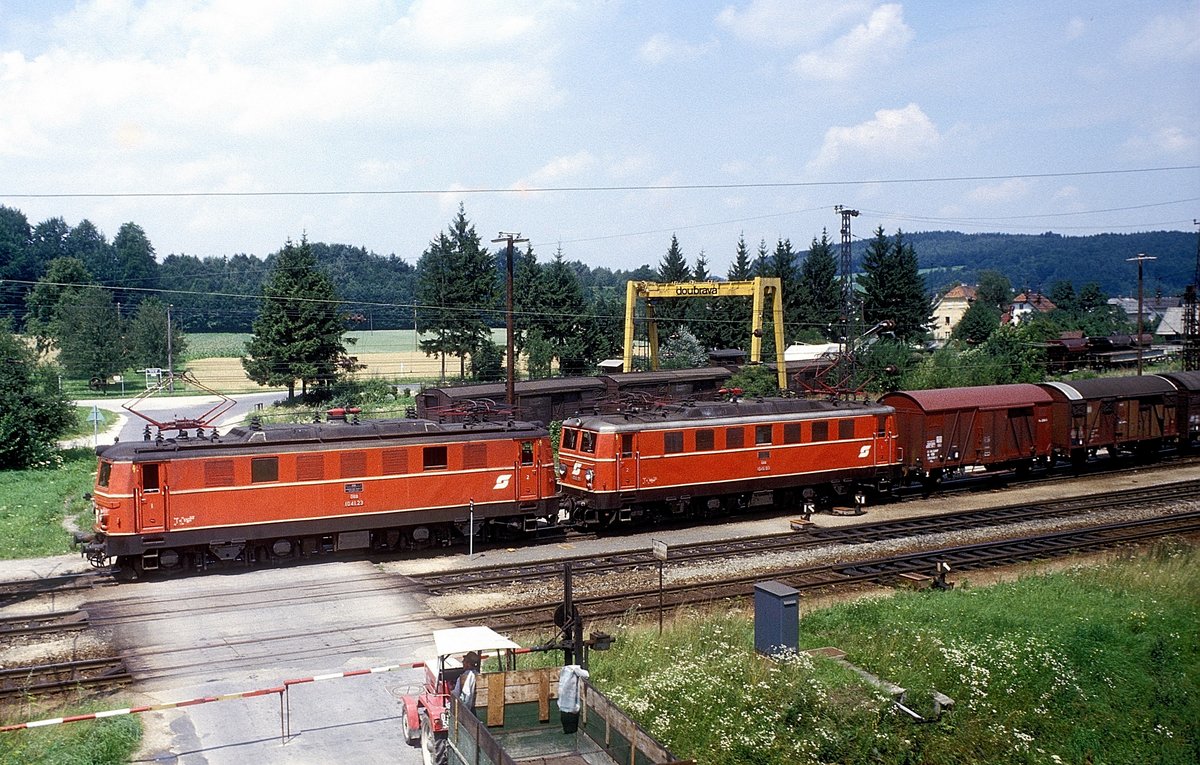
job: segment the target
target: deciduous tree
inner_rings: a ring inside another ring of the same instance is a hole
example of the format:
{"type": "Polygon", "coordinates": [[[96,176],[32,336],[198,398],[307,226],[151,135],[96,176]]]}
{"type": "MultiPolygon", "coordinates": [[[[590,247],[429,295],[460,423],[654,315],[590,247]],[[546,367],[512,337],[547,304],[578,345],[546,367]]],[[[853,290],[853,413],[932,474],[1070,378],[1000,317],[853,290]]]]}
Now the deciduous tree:
{"type": "Polygon", "coordinates": [[[53,368],[39,361],[35,352],[13,332],[11,322],[0,319],[0,470],[19,469],[47,465],[56,447],[56,441],[74,426],[75,410],[59,389],[53,368]]]}

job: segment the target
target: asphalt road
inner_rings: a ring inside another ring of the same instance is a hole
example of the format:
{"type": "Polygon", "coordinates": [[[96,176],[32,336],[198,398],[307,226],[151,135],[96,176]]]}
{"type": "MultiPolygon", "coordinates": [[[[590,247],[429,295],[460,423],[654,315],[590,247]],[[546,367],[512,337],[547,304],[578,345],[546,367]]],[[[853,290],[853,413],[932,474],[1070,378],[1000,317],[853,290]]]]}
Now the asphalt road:
{"type": "MultiPolygon", "coordinates": [[[[76,406],[95,406],[119,414],[118,422],[110,428],[96,435],[75,439],[71,443],[78,446],[110,445],[118,436],[121,441],[142,440],[147,421],[132,414],[121,406],[134,398],[136,391],[130,391],[128,396],[111,396],[104,398],[76,400],[76,406]]],[[[181,418],[199,418],[222,401],[218,396],[205,395],[201,396],[150,397],[136,404],[137,410],[159,421],[181,418]]],[[[287,396],[281,390],[231,396],[235,401],[234,405],[220,416],[217,426],[223,431],[242,420],[245,415],[261,405],[266,406],[287,396]]],[[[157,431],[151,426],[152,436],[157,431]]]]}

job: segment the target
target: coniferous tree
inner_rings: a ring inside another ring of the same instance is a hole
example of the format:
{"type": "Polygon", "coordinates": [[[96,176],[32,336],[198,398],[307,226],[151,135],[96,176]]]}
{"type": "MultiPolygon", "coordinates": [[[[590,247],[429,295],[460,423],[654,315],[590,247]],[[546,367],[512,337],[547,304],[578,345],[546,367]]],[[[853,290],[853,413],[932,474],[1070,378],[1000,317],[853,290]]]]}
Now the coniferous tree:
{"type": "MultiPolygon", "coordinates": [[[[725,297],[715,302],[714,321],[718,334],[712,348],[746,348],[749,338],[751,323],[752,299],[748,297],[725,297]]],[[[727,280],[731,282],[751,281],[755,275],[743,233],[739,238],[734,258],[727,272],[727,280]]]]}
{"type": "Polygon", "coordinates": [[[433,335],[420,340],[419,346],[426,355],[440,357],[440,378],[443,383],[446,378],[446,355],[452,351],[453,346],[450,340],[453,309],[452,285],[453,277],[451,255],[452,245],[446,233],[439,233],[422,255],[417,265],[416,302],[416,333],[433,335]]]}
{"type": "Polygon", "coordinates": [[[154,289],[158,286],[158,265],[155,259],[154,249],[141,226],[130,222],[123,224],[113,242],[113,247],[118,273],[116,285],[136,289],[120,292],[117,297],[124,304],[137,305],[145,293],[141,290],[154,289]]]}
{"type": "Polygon", "coordinates": [[[460,357],[460,378],[465,376],[465,362],[467,357],[475,352],[485,340],[490,340],[490,321],[496,321],[500,306],[500,280],[492,257],[482,243],[474,227],[466,217],[464,207],[460,204],[459,211],[450,228],[451,253],[450,258],[452,273],[455,278],[451,283],[451,305],[458,309],[446,315],[451,324],[448,334],[452,352],[460,357]]]}
{"type": "Polygon", "coordinates": [[[12,332],[12,325],[6,320],[0,320],[0,371],[0,470],[21,469],[47,465],[56,448],[56,440],[75,425],[75,411],[59,388],[52,368],[39,362],[34,351],[12,332]]]}
{"type": "Polygon", "coordinates": [[[514,286],[513,295],[515,346],[517,354],[524,353],[530,331],[538,326],[541,313],[547,305],[544,295],[543,276],[543,268],[539,263],[531,245],[527,245],[526,250],[515,258],[514,269],[514,286]]]}
{"type": "Polygon", "coordinates": [[[790,239],[780,237],[770,261],[768,276],[779,278],[784,313],[785,343],[791,338],[803,322],[803,301],[800,286],[800,272],[796,264],[795,256],[790,239]]]}
{"type": "Polygon", "coordinates": [[[802,264],[800,274],[801,328],[815,338],[815,332],[824,340],[833,340],[839,333],[837,322],[842,310],[841,287],[838,278],[838,262],[834,252],[833,244],[829,239],[827,230],[823,230],[820,240],[814,237],[809,251],[802,264]]]}
{"type": "Polygon", "coordinates": [[[890,331],[899,339],[906,342],[918,342],[927,336],[932,309],[923,278],[919,272],[917,258],[913,247],[904,241],[903,235],[898,231],[894,241],[888,240],[881,225],[868,245],[862,264],[863,273],[860,279],[864,328],[869,328],[885,320],[894,323],[890,331]]]}
{"type": "Polygon", "coordinates": [[[16,322],[19,317],[17,310],[29,290],[29,286],[4,281],[9,280],[34,281],[39,274],[33,261],[32,232],[26,216],[19,210],[0,205],[0,314],[16,322]]]}
{"type": "Polygon", "coordinates": [[[343,358],[346,350],[342,336],[344,319],[332,281],[318,267],[307,239],[302,237],[299,246],[288,241],[275,259],[272,270],[262,288],[263,299],[259,313],[253,324],[253,337],[247,342],[242,364],[250,378],[261,385],[282,385],[287,387],[289,399],[294,398],[296,381],[300,381],[302,394],[307,393],[308,382],[330,383],[337,377],[339,360],[343,358]]]}
{"type": "MultiPolygon", "coordinates": [[[[687,321],[691,333],[706,351],[712,349],[723,347],[722,338],[722,323],[720,319],[720,304],[726,299],[720,298],[695,297],[687,300],[687,321]]],[[[696,259],[695,265],[692,270],[692,280],[699,282],[714,281],[714,276],[708,271],[708,260],[702,249],[696,259]]],[[[707,363],[707,354],[703,362],[707,363]]]]}
{"type": "MultiPolygon", "coordinates": [[[[658,281],[663,283],[682,282],[690,280],[691,273],[676,236],[672,234],[670,245],[658,268],[658,281]]],[[[660,338],[674,331],[684,323],[688,310],[685,300],[669,299],[655,302],[654,311],[657,319],[660,338]]]]}
{"type": "Polygon", "coordinates": [[[566,376],[583,374],[589,361],[585,338],[587,305],[577,274],[573,268],[565,262],[561,247],[544,270],[543,286],[545,301],[544,318],[540,325],[543,336],[550,343],[559,362],[560,371],[566,376]]]}

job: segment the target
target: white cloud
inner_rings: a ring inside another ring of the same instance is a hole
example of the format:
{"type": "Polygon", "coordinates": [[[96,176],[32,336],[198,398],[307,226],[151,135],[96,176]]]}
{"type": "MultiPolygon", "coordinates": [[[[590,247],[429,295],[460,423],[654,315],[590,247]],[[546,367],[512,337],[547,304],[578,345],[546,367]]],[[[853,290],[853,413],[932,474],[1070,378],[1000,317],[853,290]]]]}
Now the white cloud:
{"type": "Polygon", "coordinates": [[[1199,142],[1194,134],[1190,134],[1179,126],[1164,126],[1147,133],[1134,136],[1126,141],[1123,148],[1132,156],[1140,159],[1179,156],[1189,156],[1195,153],[1199,142]]]}
{"type": "Polygon", "coordinates": [[[579,177],[593,168],[597,163],[596,159],[588,150],[582,150],[573,154],[556,157],[548,163],[514,185],[514,188],[533,188],[549,186],[566,179],[579,177]]]}
{"type": "Polygon", "coordinates": [[[998,183],[975,188],[967,195],[970,200],[977,203],[993,204],[1012,201],[1026,197],[1029,192],[1029,183],[1024,179],[1015,178],[1004,180],[998,183]]]}
{"type": "Polygon", "coordinates": [[[818,44],[826,34],[852,19],[861,17],[872,5],[864,0],[807,0],[800,2],[793,0],[754,0],[742,9],[727,5],[717,16],[717,23],[729,29],[739,38],[753,43],[774,46],[808,46],[818,44]]]}
{"type": "Polygon", "coordinates": [[[826,132],[823,144],[814,160],[808,166],[810,171],[825,170],[847,159],[852,159],[856,164],[865,161],[897,161],[908,162],[928,156],[942,139],[936,126],[917,104],[911,103],[900,109],[882,109],[875,112],[874,118],[858,125],[830,127],[826,132]]]}
{"type": "Polygon", "coordinates": [[[698,59],[718,49],[720,43],[714,38],[705,43],[692,43],[674,38],[664,34],[656,34],[650,38],[640,47],[638,52],[639,58],[651,64],[657,65],[667,61],[685,61],[698,59]]]}
{"type": "Polygon", "coordinates": [[[798,56],[793,66],[795,72],[806,79],[837,81],[849,79],[868,66],[876,67],[885,65],[911,41],[914,34],[904,21],[902,7],[897,4],[888,4],[875,9],[867,21],[857,25],[847,33],[820,50],[798,56]]]}
{"type": "Polygon", "coordinates": [[[1130,62],[1144,65],[1161,62],[1184,62],[1200,58],[1200,5],[1193,5],[1190,11],[1173,16],[1159,15],[1152,18],[1123,45],[1121,52],[1123,57],[1130,62]]]}
{"type": "Polygon", "coordinates": [[[1072,17],[1069,21],[1065,30],[1065,38],[1072,41],[1078,39],[1084,35],[1087,29],[1087,24],[1081,17],[1072,17]]]}

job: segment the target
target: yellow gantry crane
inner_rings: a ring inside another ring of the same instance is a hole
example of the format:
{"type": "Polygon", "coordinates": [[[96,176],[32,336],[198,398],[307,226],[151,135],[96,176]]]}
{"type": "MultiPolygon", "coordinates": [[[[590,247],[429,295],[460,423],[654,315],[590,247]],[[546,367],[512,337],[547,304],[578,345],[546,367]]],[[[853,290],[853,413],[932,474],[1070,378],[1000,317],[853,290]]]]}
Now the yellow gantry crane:
{"type": "Polygon", "coordinates": [[[763,314],[768,299],[772,302],[778,384],[781,389],[787,389],[787,376],[784,358],[783,311],[780,278],[757,277],[750,281],[716,282],[672,282],[628,281],[627,286],[623,370],[627,372],[632,369],[636,303],[639,298],[646,299],[646,315],[651,366],[653,370],[659,369],[658,351],[659,347],[657,329],[652,300],[659,299],[737,297],[753,297],[750,362],[761,362],[763,314]]]}

